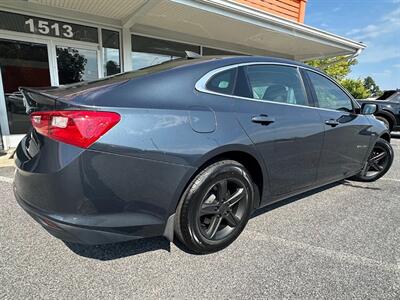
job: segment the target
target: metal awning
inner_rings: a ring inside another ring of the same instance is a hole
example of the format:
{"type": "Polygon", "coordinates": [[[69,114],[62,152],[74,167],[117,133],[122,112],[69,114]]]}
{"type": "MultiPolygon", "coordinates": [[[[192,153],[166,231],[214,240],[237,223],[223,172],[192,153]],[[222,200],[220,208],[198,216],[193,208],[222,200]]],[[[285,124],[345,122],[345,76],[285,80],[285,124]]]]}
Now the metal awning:
{"type": "Polygon", "coordinates": [[[21,9],[35,12],[52,17],[62,17],[123,28],[131,32],[197,44],[255,55],[269,55],[301,60],[324,57],[354,54],[365,48],[365,45],[321,30],[292,21],[228,0],[110,0],[15,0],[1,2],[1,6],[21,9]]]}

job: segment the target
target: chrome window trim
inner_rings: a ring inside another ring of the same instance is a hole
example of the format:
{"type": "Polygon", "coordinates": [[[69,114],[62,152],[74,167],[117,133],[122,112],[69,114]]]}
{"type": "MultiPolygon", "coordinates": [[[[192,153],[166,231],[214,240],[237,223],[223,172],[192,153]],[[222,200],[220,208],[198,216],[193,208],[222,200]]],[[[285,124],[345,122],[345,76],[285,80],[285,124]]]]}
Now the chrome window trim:
{"type": "Polygon", "coordinates": [[[239,96],[221,93],[213,91],[207,89],[206,85],[209,80],[215,75],[219,73],[227,70],[244,66],[259,65],[274,65],[292,67],[296,68],[299,74],[302,85],[306,96],[308,96],[306,90],[303,78],[300,72],[300,69],[308,70],[323,76],[332,82],[342,90],[350,99],[353,104],[353,108],[357,107],[354,102],[352,96],[340,86],[325,74],[317,70],[294,64],[287,63],[273,62],[248,62],[242,63],[233,64],[215,69],[210,71],[204,75],[197,81],[195,85],[195,89],[199,92],[211,94],[221,96],[234,98],[243,100],[260,102],[265,103],[274,103],[272,104],[295,106],[313,109],[317,109],[326,111],[343,112],[345,111],[341,111],[330,109],[313,106],[286,103],[276,102],[268,100],[260,100],[258,99],[239,96]]]}

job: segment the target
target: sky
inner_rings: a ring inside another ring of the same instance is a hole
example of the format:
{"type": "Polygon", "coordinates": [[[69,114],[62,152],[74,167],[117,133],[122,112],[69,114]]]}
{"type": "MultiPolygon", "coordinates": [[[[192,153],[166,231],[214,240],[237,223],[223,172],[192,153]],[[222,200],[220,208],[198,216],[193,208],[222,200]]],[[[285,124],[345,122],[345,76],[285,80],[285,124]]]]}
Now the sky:
{"type": "Polygon", "coordinates": [[[400,88],[400,0],[308,0],[306,8],[305,20],[305,24],[366,44],[367,48],[358,56],[358,64],[352,68],[349,78],[364,78],[368,76],[372,77],[382,90],[400,88]]]}

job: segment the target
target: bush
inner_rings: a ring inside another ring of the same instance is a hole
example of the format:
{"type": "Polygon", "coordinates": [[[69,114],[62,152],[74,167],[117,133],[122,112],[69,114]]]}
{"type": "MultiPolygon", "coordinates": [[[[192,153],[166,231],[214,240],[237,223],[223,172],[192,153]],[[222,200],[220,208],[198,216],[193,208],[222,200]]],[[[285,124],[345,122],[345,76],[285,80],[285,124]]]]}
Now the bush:
{"type": "Polygon", "coordinates": [[[341,85],[347,89],[352,95],[355,99],[363,99],[367,98],[371,96],[371,91],[367,89],[364,85],[364,84],[363,80],[359,79],[351,79],[347,78],[340,81],[341,85]]]}

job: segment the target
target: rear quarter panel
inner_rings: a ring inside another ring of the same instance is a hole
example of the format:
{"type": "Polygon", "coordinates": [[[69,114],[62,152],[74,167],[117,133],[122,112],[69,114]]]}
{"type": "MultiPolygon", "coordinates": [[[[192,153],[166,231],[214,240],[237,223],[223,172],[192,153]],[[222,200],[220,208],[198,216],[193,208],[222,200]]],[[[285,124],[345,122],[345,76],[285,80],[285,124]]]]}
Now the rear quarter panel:
{"type": "MultiPolygon", "coordinates": [[[[133,81],[118,88],[115,92],[104,93],[94,101],[102,110],[118,112],[121,116],[121,122],[90,148],[95,151],[133,157],[188,167],[187,171],[179,180],[179,185],[171,200],[170,212],[174,212],[178,201],[188,182],[202,165],[214,157],[230,151],[240,151],[248,153],[261,162],[252,143],[239,124],[234,113],[234,103],[232,98],[202,93],[195,90],[195,82],[208,71],[209,67],[204,70],[200,68],[193,71],[179,70],[133,81]]],[[[146,185],[149,189],[157,188],[154,182],[149,181],[146,185]]],[[[157,172],[157,170],[149,170],[149,172],[157,172]]],[[[261,168],[265,166],[260,162],[261,168]]]]}

